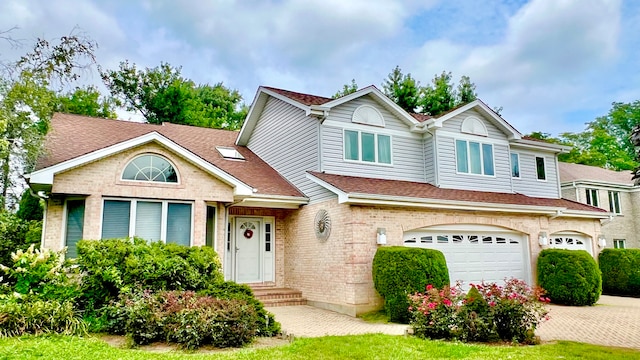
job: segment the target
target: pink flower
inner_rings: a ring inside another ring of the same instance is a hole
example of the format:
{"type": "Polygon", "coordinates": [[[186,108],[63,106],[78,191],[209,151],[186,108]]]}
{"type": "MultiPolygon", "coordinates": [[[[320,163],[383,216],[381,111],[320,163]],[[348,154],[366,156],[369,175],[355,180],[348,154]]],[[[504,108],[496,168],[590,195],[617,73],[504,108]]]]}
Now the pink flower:
{"type": "Polygon", "coordinates": [[[428,291],[433,289],[433,286],[430,284],[429,283],[426,287],[427,292],[428,291]]]}
{"type": "Polygon", "coordinates": [[[490,303],[489,301],[489,306],[493,307],[494,306],[497,304],[493,301],[491,301],[490,303]]]}
{"type": "Polygon", "coordinates": [[[437,305],[435,302],[430,302],[428,305],[429,309],[435,309],[437,305]]]}
{"type": "Polygon", "coordinates": [[[448,299],[444,299],[443,302],[446,306],[451,306],[452,304],[452,302],[448,299]]]}

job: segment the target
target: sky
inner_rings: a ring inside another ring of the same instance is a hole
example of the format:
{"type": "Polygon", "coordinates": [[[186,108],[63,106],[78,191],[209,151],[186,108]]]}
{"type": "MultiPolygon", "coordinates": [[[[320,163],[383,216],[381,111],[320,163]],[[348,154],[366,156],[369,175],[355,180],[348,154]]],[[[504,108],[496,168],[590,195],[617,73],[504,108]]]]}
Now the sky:
{"type": "MultiPolygon", "coordinates": [[[[607,113],[613,102],[629,102],[640,98],[640,2],[632,0],[346,0],[166,0],[1,0],[0,5],[0,30],[17,27],[10,35],[30,45],[36,38],[56,39],[76,29],[98,42],[97,61],[106,69],[116,69],[121,61],[127,60],[140,68],[158,66],[162,61],[182,68],[182,75],[198,83],[219,83],[241,92],[247,105],[251,103],[258,87],[263,85],[330,97],[353,79],[361,86],[379,86],[396,65],[426,86],[441,71],[450,71],[455,82],[465,74],[476,84],[479,98],[492,107],[503,107],[502,116],[523,133],[539,131],[554,134],[583,131],[585,123],[607,113]]],[[[30,48],[13,48],[5,42],[0,42],[0,60],[12,60],[30,48]]],[[[85,82],[101,83],[98,73],[86,74],[85,82]]]]}

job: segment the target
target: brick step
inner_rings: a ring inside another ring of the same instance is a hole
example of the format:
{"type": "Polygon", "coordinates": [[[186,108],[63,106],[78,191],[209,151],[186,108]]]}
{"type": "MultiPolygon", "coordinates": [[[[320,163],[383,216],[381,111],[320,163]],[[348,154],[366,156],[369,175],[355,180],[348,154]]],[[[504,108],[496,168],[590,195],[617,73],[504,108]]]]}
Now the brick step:
{"type": "Polygon", "coordinates": [[[302,293],[297,290],[286,288],[266,288],[254,287],[253,290],[255,297],[261,301],[266,306],[283,306],[302,305],[306,305],[306,299],[302,297],[302,293]]]}

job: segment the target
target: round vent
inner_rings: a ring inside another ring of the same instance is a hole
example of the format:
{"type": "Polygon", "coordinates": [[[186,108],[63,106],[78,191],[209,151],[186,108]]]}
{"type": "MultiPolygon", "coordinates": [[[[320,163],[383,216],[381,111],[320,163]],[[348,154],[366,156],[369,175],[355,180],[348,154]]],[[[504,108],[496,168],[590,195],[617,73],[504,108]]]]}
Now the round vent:
{"type": "Polygon", "coordinates": [[[329,215],[327,211],[322,209],[317,212],[315,217],[314,224],[315,233],[317,238],[321,241],[325,241],[329,238],[331,230],[331,220],[329,215]]]}
{"type": "Polygon", "coordinates": [[[362,105],[354,111],[352,118],[352,122],[364,124],[385,127],[384,119],[381,113],[377,109],[372,106],[368,105],[362,105]]]}

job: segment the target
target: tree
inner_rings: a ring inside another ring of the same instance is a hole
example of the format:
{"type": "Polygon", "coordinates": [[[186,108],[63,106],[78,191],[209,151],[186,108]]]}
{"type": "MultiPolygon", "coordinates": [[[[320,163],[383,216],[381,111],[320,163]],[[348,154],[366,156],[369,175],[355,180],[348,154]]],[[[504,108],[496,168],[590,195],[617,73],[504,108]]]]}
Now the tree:
{"type": "Polygon", "coordinates": [[[477,93],[475,92],[476,86],[475,84],[471,82],[469,77],[463,75],[460,80],[457,88],[456,99],[456,105],[466,104],[471,102],[477,99],[477,93]]]}
{"type": "Polygon", "coordinates": [[[356,79],[352,79],[350,84],[347,84],[343,85],[343,89],[337,92],[331,98],[335,99],[348,95],[357,91],[358,91],[358,86],[355,80],[356,79]]]}
{"type": "Polygon", "coordinates": [[[421,89],[418,82],[409,74],[404,75],[399,66],[396,66],[389,75],[382,85],[384,94],[397,104],[397,105],[409,112],[414,112],[419,104],[421,89]]]}
{"type": "MultiPolygon", "coordinates": [[[[631,139],[633,144],[634,144],[637,149],[636,158],[639,164],[640,162],[640,125],[637,125],[634,129],[632,133],[631,139]]],[[[640,165],[638,165],[635,170],[632,179],[635,180],[635,184],[636,186],[640,185],[640,165]]]]}
{"type": "Polygon", "coordinates": [[[420,102],[421,108],[421,112],[429,115],[436,116],[448,111],[457,105],[456,98],[456,94],[451,81],[451,72],[447,72],[443,71],[440,75],[436,75],[432,81],[432,84],[423,89],[423,95],[420,102]]]}
{"type": "Polygon", "coordinates": [[[103,72],[102,77],[106,85],[113,96],[123,101],[129,111],[139,111],[149,123],[158,124],[165,122],[234,130],[240,128],[247,112],[247,107],[241,103],[242,98],[238,91],[226,88],[221,82],[212,86],[207,84],[197,85],[192,81],[181,76],[181,68],[176,68],[166,63],[162,63],[157,67],[138,70],[135,65],[126,61],[120,63],[119,69],[103,72]]]}
{"type": "Polygon", "coordinates": [[[6,64],[0,77],[0,182],[1,200],[0,208],[4,208],[12,199],[8,198],[11,189],[15,190],[14,185],[23,171],[30,171],[41,151],[43,139],[48,129],[50,117],[55,109],[56,101],[55,87],[61,88],[78,79],[80,72],[95,64],[95,58],[93,54],[96,44],[88,38],[73,34],[61,37],[58,43],[53,44],[44,39],[37,39],[33,49],[15,62],[6,64]]]}
{"type": "Polygon", "coordinates": [[[17,217],[25,221],[39,221],[43,219],[43,207],[40,201],[40,198],[32,194],[31,189],[25,189],[22,194],[21,198],[19,202],[19,207],[16,213],[17,217]]]}
{"type": "Polygon", "coordinates": [[[56,112],[84,115],[95,117],[115,119],[117,115],[115,111],[116,101],[110,97],[104,97],[95,86],[87,86],[85,87],[77,87],[72,91],[57,96],[54,108],[56,112]]]}

